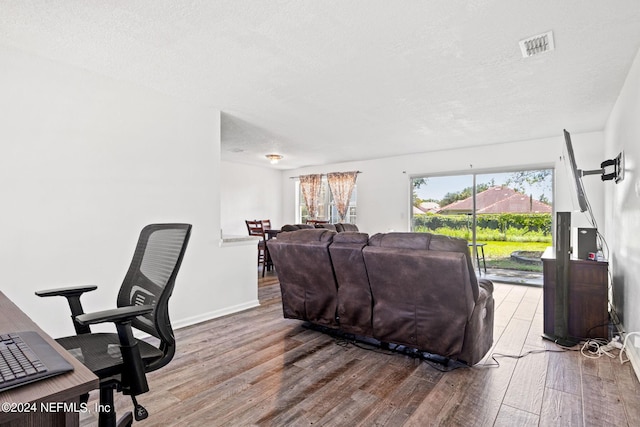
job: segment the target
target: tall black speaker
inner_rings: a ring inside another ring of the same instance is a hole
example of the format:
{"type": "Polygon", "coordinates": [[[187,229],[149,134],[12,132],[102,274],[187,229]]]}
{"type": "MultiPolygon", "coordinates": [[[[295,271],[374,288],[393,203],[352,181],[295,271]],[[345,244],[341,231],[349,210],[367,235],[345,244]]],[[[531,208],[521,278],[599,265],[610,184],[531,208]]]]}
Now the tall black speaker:
{"type": "Polygon", "coordinates": [[[578,342],[571,339],[568,335],[568,325],[569,309],[568,304],[569,274],[571,251],[571,212],[557,212],[556,223],[556,243],[555,247],[556,251],[555,264],[556,268],[555,273],[555,295],[554,318],[554,335],[543,334],[543,338],[553,341],[561,345],[570,347],[574,345],[578,342]]]}

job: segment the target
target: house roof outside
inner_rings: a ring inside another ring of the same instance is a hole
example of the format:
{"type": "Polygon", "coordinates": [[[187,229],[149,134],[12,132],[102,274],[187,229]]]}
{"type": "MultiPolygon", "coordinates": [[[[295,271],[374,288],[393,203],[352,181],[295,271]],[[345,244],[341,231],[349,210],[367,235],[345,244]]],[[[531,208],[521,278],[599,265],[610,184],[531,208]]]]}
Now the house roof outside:
{"type": "MultiPolygon", "coordinates": [[[[476,195],[476,213],[481,214],[514,213],[552,213],[552,206],[534,199],[530,196],[516,191],[510,188],[502,186],[494,186],[476,195]]],[[[472,196],[445,206],[438,210],[438,213],[446,214],[463,213],[471,213],[473,210],[473,203],[472,196]]]]}
{"type": "Polygon", "coordinates": [[[438,203],[434,202],[423,202],[417,206],[413,206],[413,214],[435,213],[440,209],[440,205],[438,203]]]}

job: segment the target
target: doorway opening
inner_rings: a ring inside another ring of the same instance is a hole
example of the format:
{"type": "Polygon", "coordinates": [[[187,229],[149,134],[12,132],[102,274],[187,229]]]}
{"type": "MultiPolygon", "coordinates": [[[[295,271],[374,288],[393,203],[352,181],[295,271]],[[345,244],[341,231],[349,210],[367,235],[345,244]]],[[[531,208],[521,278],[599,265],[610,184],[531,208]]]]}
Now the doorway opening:
{"type": "Polygon", "coordinates": [[[419,176],[412,178],[413,203],[411,221],[412,231],[439,234],[466,239],[469,244],[478,276],[506,282],[542,285],[542,263],[540,257],[545,248],[552,245],[553,179],[553,169],[536,169],[532,170],[506,171],[460,175],[419,176]]]}

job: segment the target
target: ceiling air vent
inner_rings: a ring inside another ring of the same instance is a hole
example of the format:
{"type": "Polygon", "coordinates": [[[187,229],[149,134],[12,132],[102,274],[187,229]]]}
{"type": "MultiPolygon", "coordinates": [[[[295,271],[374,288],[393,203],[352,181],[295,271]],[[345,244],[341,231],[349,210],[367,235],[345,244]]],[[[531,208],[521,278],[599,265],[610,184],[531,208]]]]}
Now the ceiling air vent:
{"type": "Polygon", "coordinates": [[[549,32],[541,34],[522,40],[519,42],[523,57],[529,57],[543,53],[549,51],[554,50],[553,32],[549,30],[549,32]]]}

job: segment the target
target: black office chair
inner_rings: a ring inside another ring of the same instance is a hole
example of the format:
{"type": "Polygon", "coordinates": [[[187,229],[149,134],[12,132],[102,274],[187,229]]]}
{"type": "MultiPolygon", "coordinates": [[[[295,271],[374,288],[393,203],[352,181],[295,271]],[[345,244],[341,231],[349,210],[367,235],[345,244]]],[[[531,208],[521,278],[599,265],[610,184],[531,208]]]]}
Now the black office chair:
{"type": "Polygon", "coordinates": [[[131,425],[133,420],[130,412],[117,421],[114,406],[114,389],[126,395],[131,395],[135,409],[134,417],[138,421],[147,417],[148,413],[136,400],[136,396],[149,390],[145,373],[161,368],[173,358],[175,351],[175,341],[168,313],[168,304],[191,232],[191,224],[153,224],[147,226],[141,231],[134,255],[117,297],[117,309],[85,314],[79,298],[85,292],[95,290],[97,286],[75,287],[36,292],[40,297],[57,296],[66,296],[72,313],[72,318],[77,335],[56,339],[60,344],[97,375],[100,380],[100,405],[110,410],[99,412],[99,426],[131,425]],[[90,324],[114,322],[118,333],[91,333],[90,324]],[[158,346],[133,338],[132,327],[159,339],[158,346]]]}

